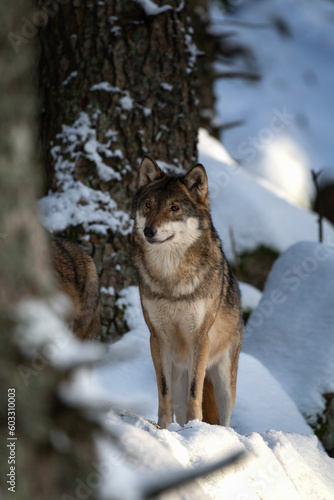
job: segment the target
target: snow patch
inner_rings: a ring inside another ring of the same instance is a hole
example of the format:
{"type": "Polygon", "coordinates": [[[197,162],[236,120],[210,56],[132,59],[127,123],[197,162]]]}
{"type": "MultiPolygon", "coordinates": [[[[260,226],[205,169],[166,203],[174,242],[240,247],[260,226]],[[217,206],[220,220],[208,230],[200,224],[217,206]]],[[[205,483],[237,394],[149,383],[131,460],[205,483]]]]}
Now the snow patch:
{"type": "Polygon", "coordinates": [[[145,12],[147,16],[155,16],[173,8],[169,5],[165,5],[160,7],[157,5],[151,0],[133,0],[136,2],[142,7],[145,12]]]}
{"type": "Polygon", "coordinates": [[[210,6],[211,32],[218,36],[230,33],[229,42],[232,46],[245,47],[245,54],[219,63],[218,71],[259,73],[261,78],[256,82],[245,79],[219,79],[215,81],[216,109],[224,124],[240,123],[236,126],[222,129],[222,139],[230,154],[240,162],[249,173],[265,179],[283,191],[291,203],[304,207],[310,207],[315,194],[310,169],[318,171],[327,165],[331,165],[333,156],[332,125],[334,111],[332,93],[334,82],[334,73],[332,69],[332,56],[334,49],[334,42],[332,38],[334,9],[332,2],[295,2],[291,0],[243,0],[230,12],[219,8],[217,3],[211,2],[210,6]],[[284,116],[283,121],[277,116],[277,111],[284,116]]]}
{"type": "Polygon", "coordinates": [[[66,79],[67,80],[64,80],[62,84],[63,86],[67,86],[70,81],[71,80],[77,77],[78,73],[79,72],[75,71],[71,73],[66,79]]]}
{"type": "Polygon", "coordinates": [[[168,91],[172,91],[174,87],[171,85],[167,83],[164,82],[160,84],[161,88],[164,90],[168,91]]]}
{"type": "Polygon", "coordinates": [[[123,93],[123,91],[122,91],[117,87],[112,86],[109,82],[99,82],[101,83],[95,84],[89,89],[92,91],[102,90],[108,92],[123,93]]]}
{"type": "MultiPolygon", "coordinates": [[[[234,260],[230,231],[232,229],[236,245],[236,249],[239,254],[248,251],[252,251],[262,245],[269,247],[279,252],[285,251],[288,247],[301,240],[318,241],[318,216],[314,213],[295,206],[276,194],[242,167],[232,160],[220,142],[201,130],[199,136],[199,161],[205,166],[208,176],[213,222],[222,240],[225,253],[230,261],[234,260]]],[[[334,246],[334,227],[324,219],[323,224],[324,240],[328,244],[334,246]]]]}
{"type": "Polygon", "coordinates": [[[100,289],[100,293],[106,294],[112,296],[116,295],[115,294],[115,290],[114,287],[101,287],[100,289]]]}
{"type": "Polygon", "coordinates": [[[243,350],[260,360],[276,379],[297,405],[301,413],[312,423],[316,423],[317,415],[322,413],[325,407],[324,394],[334,392],[334,342],[334,311],[333,304],[334,288],[333,284],[334,266],[334,248],[323,244],[311,242],[300,242],[290,248],[275,262],[267,280],[261,302],[248,321],[245,331],[243,346],[243,350]]]}
{"type": "Polygon", "coordinates": [[[99,176],[102,181],[121,180],[121,175],[103,162],[103,157],[120,157],[122,152],[118,149],[112,150],[112,144],[116,139],[117,134],[114,130],[107,133],[108,142],[104,144],[97,141],[96,130],[94,126],[94,119],[82,111],[72,126],[62,125],[62,132],[57,135],[57,140],[61,143],[52,146],[51,153],[55,161],[55,177],[58,187],[62,190],[55,192],[49,191],[48,195],[37,202],[43,225],[51,232],[62,231],[69,226],[76,226],[82,224],[86,232],[93,231],[105,235],[110,228],[113,232],[119,231],[125,235],[130,233],[132,229],[132,222],[128,214],[118,209],[117,203],[112,199],[108,191],[103,192],[93,189],[74,179],[75,166],[80,157],[86,158],[95,164],[99,176]],[[68,159],[63,158],[65,153],[68,159]],[[83,144],[83,152],[81,148],[83,144]]]}
{"type": "Polygon", "coordinates": [[[121,98],[119,102],[120,102],[122,109],[128,111],[132,110],[133,106],[133,99],[129,96],[125,96],[121,98]]]}

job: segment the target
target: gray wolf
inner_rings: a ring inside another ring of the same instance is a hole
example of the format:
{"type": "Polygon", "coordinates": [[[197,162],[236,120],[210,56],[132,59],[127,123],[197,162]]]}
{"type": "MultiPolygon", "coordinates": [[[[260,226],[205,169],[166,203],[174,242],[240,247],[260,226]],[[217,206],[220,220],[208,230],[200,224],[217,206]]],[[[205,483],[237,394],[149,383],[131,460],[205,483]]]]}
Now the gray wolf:
{"type": "Polygon", "coordinates": [[[72,328],[74,333],[81,339],[95,339],[99,336],[100,330],[100,313],[99,290],[99,281],[97,271],[93,259],[81,248],[67,240],[58,238],[54,238],[51,243],[52,247],[52,259],[53,267],[58,285],[63,292],[68,295],[73,304],[73,317],[72,328]]]}
{"type": "Polygon", "coordinates": [[[180,426],[193,419],[203,420],[212,424],[229,425],[235,399],[238,361],[242,340],[242,324],[239,288],[230,266],[223,253],[219,239],[210,217],[207,174],[202,164],[196,164],[185,176],[173,176],[165,175],[154,160],[145,155],[140,165],[139,188],[132,203],[132,216],[135,220],[133,234],[133,261],[138,273],[140,294],[144,317],[150,331],[150,347],[156,374],[159,398],[158,425],[164,429],[172,422],[174,413],[180,426]]]}

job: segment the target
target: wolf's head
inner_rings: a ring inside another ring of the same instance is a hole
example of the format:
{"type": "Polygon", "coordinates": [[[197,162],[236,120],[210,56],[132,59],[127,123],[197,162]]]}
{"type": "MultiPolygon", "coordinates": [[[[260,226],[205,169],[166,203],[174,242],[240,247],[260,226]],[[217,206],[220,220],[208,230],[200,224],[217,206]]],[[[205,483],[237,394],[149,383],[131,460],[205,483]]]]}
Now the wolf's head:
{"type": "Polygon", "coordinates": [[[190,246],[208,226],[210,221],[207,177],[205,169],[201,164],[196,164],[185,176],[169,176],[164,174],[154,160],[148,156],[144,156],[140,166],[139,189],[133,200],[132,215],[135,220],[135,231],[145,244],[158,245],[180,244],[184,247],[190,246]]]}

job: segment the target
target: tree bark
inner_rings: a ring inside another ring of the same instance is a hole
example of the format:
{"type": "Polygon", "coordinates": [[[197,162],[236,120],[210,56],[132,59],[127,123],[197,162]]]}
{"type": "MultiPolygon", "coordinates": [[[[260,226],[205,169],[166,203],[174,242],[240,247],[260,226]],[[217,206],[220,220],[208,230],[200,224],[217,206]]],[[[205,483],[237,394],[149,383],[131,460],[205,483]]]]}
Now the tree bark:
{"type": "MultiPolygon", "coordinates": [[[[126,331],[122,309],[115,306],[119,290],[136,282],[136,276],[130,262],[131,255],[130,242],[131,225],[129,215],[132,197],[137,187],[137,168],[143,154],[147,153],[172,167],[188,169],[197,161],[198,108],[195,93],[195,75],[196,49],[192,42],[186,3],[177,0],[157,1],[151,11],[142,0],[109,0],[102,2],[85,2],[76,0],[61,7],[40,33],[40,56],[39,77],[42,112],[41,119],[41,141],[42,159],[47,171],[46,187],[61,198],[61,193],[75,187],[77,195],[72,211],[72,217],[62,226],[45,223],[51,231],[82,244],[94,258],[102,287],[114,287],[115,294],[102,293],[102,337],[111,337],[126,331]],[[81,219],[79,214],[84,205],[90,214],[81,219]],[[88,202],[81,189],[83,185],[89,188],[88,202]],[[97,200],[89,212],[87,205],[93,199],[97,200]],[[100,208],[108,215],[109,221],[103,220],[100,208]]],[[[47,216],[52,210],[62,211],[59,204],[44,209],[47,216]]]]}
{"type": "MultiPolygon", "coordinates": [[[[32,2],[3,0],[0,4],[0,66],[2,73],[0,81],[0,326],[1,334],[0,367],[1,390],[0,413],[1,445],[0,458],[1,474],[0,497],[24,499],[59,499],[66,491],[75,494],[75,477],[86,477],[94,457],[91,435],[93,424],[86,420],[77,409],[70,408],[60,401],[57,391],[59,382],[64,376],[52,367],[50,363],[43,364],[43,358],[35,353],[23,355],[17,343],[25,340],[24,336],[29,318],[18,316],[18,307],[27,301],[33,299],[45,305],[55,289],[49,263],[47,238],[37,218],[35,199],[41,173],[36,166],[36,146],[35,127],[37,100],[33,76],[37,58],[33,39],[23,37],[25,20],[33,16],[32,2]],[[52,432],[57,429],[59,435],[68,435],[71,441],[71,449],[66,453],[57,450],[50,440],[52,432]],[[11,477],[14,489],[9,491],[11,477]]],[[[49,324],[39,324],[40,328],[49,329],[49,324]]]]}

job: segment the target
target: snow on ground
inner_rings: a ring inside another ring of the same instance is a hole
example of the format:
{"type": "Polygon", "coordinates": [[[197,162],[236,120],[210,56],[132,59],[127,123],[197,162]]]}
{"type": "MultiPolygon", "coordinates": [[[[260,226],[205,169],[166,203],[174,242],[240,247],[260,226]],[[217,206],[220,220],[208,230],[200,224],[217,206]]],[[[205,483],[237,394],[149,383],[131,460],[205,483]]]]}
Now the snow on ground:
{"type": "MultiPolygon", "coordinates": [[[[280,320],[274,313],[265,318],[266,329],[250,331],[246,328],[245,351],[241,353],[237,389],[237,397],[230,428],[211,426],[201,422],[190,422],[184,430],[175,423],[163,432],[145,419],[157,420],[158,399],[155,375],[149,347],[149,334],[141,312],[138,290],[135,286],[124,290],[118,300],[118,307],[124,306],[126,318],[130,331],[118,342],[110,346],[103,360],[95,364],[91,373],[79,369],[69,383],[61,387],[61,395],[67,400],[87,407],[90,400],[94,408],[113,403],[124,416],[119,418],[111,411],[103,423],[119,436],[132,452],[130,458],[120,454],[106,438],[96,439],[101,461],[112,464],[112,472],[106,475],[102,490],[106,499],[111,492],[117,492],[118,498],[141,498],[141,491],[145,486],[139,478],[144,472],[157,478],[157,471],[179,470],[211,463],[240,449],[248,450],[248,461],[238,463],[212,476],[200,479],[188,487],[166,497],[175,499],[186,498],[231,499],[258,498],[269,499],[332,499],[334,490],[334,461],[325,455],[302,414],[306,408],[301,389],[303,378],[297,378],[298,390],[293,390],[299,367],[306,376],[311,393],[312,411],[322,409],[320,391],[332,389],[329,381],[333,371],[328,357],[333,354],[327,336],[323,344],[315,334],[323,330],[327,332],[331,329],[327,321],[334,322],[329,309],[332,292],[326,265],[331,259],[322,260],[322,252],[311,255],[318,267],[320,274],[312,273],[313,260],[305,258],[300,263],[302,272],[310,274],[309,278],[301,283],[295,297],[302,293],[300,302],[287,301],[280,320]],[[289,325],[305,327],[308,337],[299,344],[293,336],[286,337],[289,325]],[[318,275],[317,294],[313,297],[321,312],[317,315],[315,307],[307,299],[313,295],[303,287],[316,281],[318,275]],[[256,343],[260,330],[264,339],[262,349],[260,340],[256,343]],[[317,353],[314,373],[310,368],[314,362],[314,353],[317,353]],[[271,358],[265,354],[277,349],[271,358]],[[291,350],[298,354],[295,363],[291,350]],[[283,330],[281,344],[279,335],[281,326],[283,330]],[[320,322],[322,313],[325,323],[320,322]]],[[[317,229],[316,216],[291,204],[258,181],[230,159],[222,145],[202,131],[200,135],[199,147],[200,159],[207,169],[212,203],[213,219],[228,257],[233,258],[230,230],[232,226],[237,252],[254,249],[263,243],[282,252],[301,239],[313,240],[312,248],[316,249],[317,229]]],[[[242,284],[243,303],[255,307],[260,297],[259,293],[242,284]]],[[[275,287],[280,287],[281,272],[277,274],[271,288],[267,288],[271,300],[280,300],[275,287]]],[[[334,229],[325,222],[325,240],[334,242],[334,229]]],[[[253,316],[264,308],[269,295],[264,295],[253,316]]],[[[290,286],[294,283],[292,274],[285,285],[290,286]]],[[[104,293],[113,291],[105,288],[104,293]]]]}
{"type": "Polygon", "coordinates": [[[217,71],[236,71],[261,74],[259,82],[242,79],[220,79],[216,82],[217,112],[223,124],[242,121],[240,126],[223,130],[221,138],[231,155],[256,176],[266,179],[281,190],[290,201],[304,207],[309,205],[314,191],[309,169],[319,170],[332,164],[333,153],[332,124],[334,113],[334,101],[332,97],[334,82],[333,60],[334,44],[333,32],[334,24],[334,3],[327,0],[315,2],[288,0],[244,0],[230,4],[234,7],[233,13],[225,13],[213,2],[211,9],[212,29],[214,33],[234,33],[228,39],[228,43],[244,46],[248,52],[247,58],[235,57],[232,64],[227,60],[217,64],[217,71]]]}
{"type": "Polygon", "coordinates": [[[126,412],[122,418],[117,418],[111,413],[107,422],[113,432],[119,435],[124,446],[128,449],[130,456],[126,463],[122,460],[115,460],[115,449],[104,441],[100,441],[98,446],[100,457],[105,465],[109,463],[111,471],[103,488],[104,499],[112,491],[116,497],[129,500],[141,498],[141,492],[149,481],[159,481],[160,474],[172,474],[183,469],[196,468],[228,456],[235,452],[243,450],[247,453],[243,460],[227,469],[198,480],[180,491],[174,492],[162,498],[196,500],[213,499],[236,500],[260,498],[264,500],[283,499],[295,500],[302,499],[318,499],[331,500],[333,492],[334,461],[317,448],[317,439],[313,436],[305,436],[272,430],[260,434],[254,433],[242,436],[230,428],[209,425],[198,421],[191,421],[183,429],[172,423],[168,430],[160,430],[143,418],[126,412]]]}
{"type": "MultiPolygon", "coordinates": [[[[140,309],[140,301],[137,286],[123,290],[123,304],[128,304],[125,313],[131,330],[118,342],[110,346],[109,353],[102,364],[96,366],[91,376],[91,384],[103,390],[104,394],[117,403],[117,412],[111,411],[103,422],[112,432],[120,437],[122,445],[128,452],[128,458],[119,458],[119,452],[104,439],[98,440],[99,458],[112,469],[103,486],[103,498],[107,498],[111,491],[116,492],[118,498],[139,499],[146,483],[155,480],[157,475],[208,464],[241,450],[247,450],[247,456],[243,461],[211,476],[199,479],[190,485],[163,497],[174,499],[254,499],[331,499],[334,491],[334,461],[321,451],[318,442],[293,401],[274,377],[258,360],[248,354],[241,353],[237,392],[237,398],[230,429],[195,421],[189,422],[184,429],[174,422],[167,430],[160,430],[146,419],[156,421],[158,401],[155,374],[149,348],[149,334],[140,309]]],[[[283,360],[280,368],[284,374],[285,366],[283,360]]]]}
{"type": "Polygon", "coordinates": [[[334,248],[322,244],[310,242],[300,242],[287,250],[275,263],[268,277],[262,299],[257,309],[250,318],[246,328],[243,350],[261,361],[295,402],[303,415],[309,417],[311,422],[316,422],[316,416],[324,411],[325,404],[322,394],[334,392],[334,287],[333,283],[334,267],[334,248]]]}
{"type": "MultiPolygon", "coordinates": [[[[104,486],[104,493],[116,490],[120,498],[139,498],[143,487],[143,473],[147,481],[160,471],[164,472],[202,466],[242,449],[248,452],[246,460],[232,466],[228,469],[198,480],[190,486],[165,498],[214,499],[258,498],[269,499],[331,499],[334,491],[334,460],[325,455],[311,429],[306,423],[292,398],[262,363],[249,354],[241,353],[237,389],[237,397],[230,429],[194,421],[190,422],[182,429],[177,423],[171,424],[167,430],[160,430],[146,419],[157,421],[158,399],[154,369],[150,354],[149,333],[141,313],[138,287],[130,287],[124,290],[120,302],[126,306],[125,316],[131,330],[118,342],[110,346],[109,353],[101,364],[96,366],[91,376],[91,385],[101,387],[106,397],[117,402],[117,415],[111,411],[104,422],[112,431],[121,437],[121,441],[130,451],[131,458],[113,461],[113,470],[104,486]]],[[[104,442],[98,446],[101,460],[113,460],[115,449],[104,442]]],[[[281,373],[285,373],[285,363],[281,360],[281,373]]],[[[303,344],[299,349],[301,358],[304,351],[303,344]]]]}
{"type": "MultiPolygon", "coordinates": [[[[222,428],[195,421],[189,423],[185,429],[172,423],[167,430],[159,430],[145,419],[157,420],[158,398],[154,368],[150,355],[149,334],[141,312],[138,289],[133,287],[123,290],[117,306],[124,306],[126,318],[130,331],[119,341],[111,346],[103,362],[96,366],[91,376],[91,384],[99,386],[102,393],[117,404],[119,418],[112,411],[104,421],[131,446],[132,457],[116,465],[104,486],[106,491],[118,491],[120,498],[139,498],[143,487],[138,476],[144,472],[156,476],[158,470],[195,467],[212,462],[237,450],[244,449],[248,450],[248,459],[212,476],[200,479],[189,487],[165,497],[175,499],[179,498],[240,499],[246,498],[281,499],[332,499],[334,491],[334,461],[325,454],[302,414],[305,410],[305,385],[302,392],[302,377],[307,375],[307,385],[313,406],[311,411],[322,409],[320,391],[331,389],[330,379],[334,370],[330,360],[334,356],[329,340],[330,323],[333,319],[328,311],[332,294],[327,264],[332,260],[326,258],[316,243],[318,231],[315,215],[291,204],[264,185],[231,160],[222,145],[201,130],[199,144],[200,160],[207,168],[214,223],[223,241],[224,248],[229,258],[233,257],[229,228],[233,226],[233,234],[238,252],[253,249],[263,243],[284,253],[277,265],[285,259],[297,246],[287,249],[301,239],[313,240],[305,248],[314,252],[292,263],[310,275],[309,279],[300,278],[301,284],[295,294],[285,302],[289,310],[266,316],[268,297],[242,283],[243,306],[252,305],[254,318],[261,310],[266,322],[262,329],[251,331],[252,322],[245,332],[245,350],[241,353],[237,386],[237,397],[230,428],[222,428]],[[322,347],[316,346],[319,331],[327,333],[322,347]],[[312,296],[309,288],[302,288],[309,284],[317,287],[318,293],[312,296]],[[298,378],[298,390],[290,390],[297,383],[294,378],[300,369],[303,375],[298,378]],[[318,355],[314,373],[313,368],[312,349],[318,355]],[[298,343],[306,323],[307,338],[298,343]],[[294,336],[288,335],[290,325],[299,332],[294,336]],[[281,337],[274,332],[281,324],[283,329],[281,337]],[[320,274],[312,272],[312,265],[317,267],[320,274]],[[277,352],[280,356],[272,363],[277,352]],[[325,301],[320,291],[326,295],[325,301]]],[[[267,282],[269,299],[280,303],[281,271],[267,282]]],[[[109,446],[99,444],[99,452],[105,460],[114,453],[109,446]]],[[[325,223],[325,237],[328,242],[334,242],[333,226],[325,223]]],[[[297,284],[292,271],[288,265],[287,287],[297,284]]],[[[326,246],[330,255],[334,250],[330,246],[326,246]]]]}
{"type": "MultiPolygon", "coordinates": [[[[205,166],[208,176],[213,222],[222,240],[224,251],[230,260],[234,259],[231,238],[231,229],[235,241],[236,249],[239,254],[245,251],[254,250],[260,245],[264,245],[278,251],[282,252],[295,243],[302,240],[318,241],[318,219],[315,213],[295,206],[279,196],[261,182],[248,173],[247,169],[243,168],[230,158],[221,143],[212,137],[204,130],[200,130],[199,137],[199,161],[205,166]]],[[[324,225],[324,241],[330,245],[334,245],[334,227],[325,220],[324,225]]]]}

